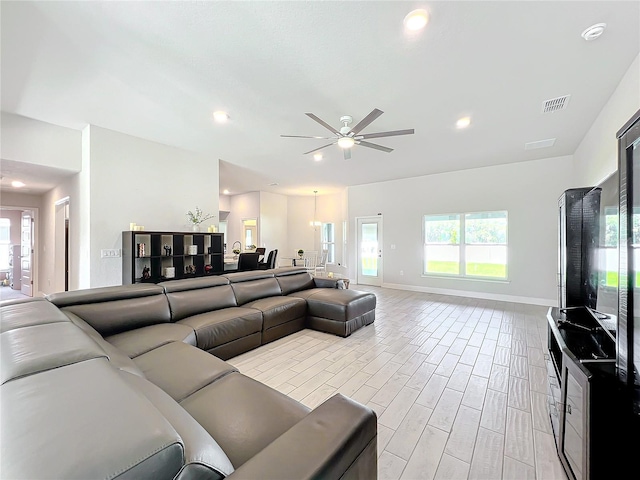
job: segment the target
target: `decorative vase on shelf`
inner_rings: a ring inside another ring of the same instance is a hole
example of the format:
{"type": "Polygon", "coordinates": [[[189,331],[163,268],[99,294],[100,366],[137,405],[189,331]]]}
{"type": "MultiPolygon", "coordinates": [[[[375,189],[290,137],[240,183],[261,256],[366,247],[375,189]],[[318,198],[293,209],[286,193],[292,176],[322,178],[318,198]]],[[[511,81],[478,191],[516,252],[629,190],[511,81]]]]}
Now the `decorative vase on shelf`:
{"type": "Polygon", "coordinates": [[[199,226],[205,221],[214,217],[214,215],[208,214],[204,214],[200,208],[196,206],[195,211],[187,211],[187,217],[189,221],[192,225],[192,232],[200,232],[201,227],[199,226]]]}

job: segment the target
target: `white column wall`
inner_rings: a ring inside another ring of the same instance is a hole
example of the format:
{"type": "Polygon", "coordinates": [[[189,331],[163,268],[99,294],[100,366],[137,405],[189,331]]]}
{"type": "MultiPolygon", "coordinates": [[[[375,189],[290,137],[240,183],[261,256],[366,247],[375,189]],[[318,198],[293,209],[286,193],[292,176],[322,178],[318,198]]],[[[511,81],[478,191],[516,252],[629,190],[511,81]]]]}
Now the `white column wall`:
{"type": "Polygon", "coordinates": [[[287,247],[287,220],[288,216],[287,199],[285,195],[266,192],[260,192],[260,218],[259,223],[260,227],[259,231],[260,247],[266,247],[265,258],[271,250],[278,249],[278,256],[287,247]]]}
{"type": "Polygon", "coordinates": [[[98,127],[90,126],[89,145],[89,159],[83,159],[83,174],[87,173],[90,178],[89,203],[90,215],[84,214],[81,221],[89,224],[90,238],[89,253],[90,287],[122,284],[122,258],[101,258],[101,249],[121,249],[122,231],[128,230],[131,221],[144,226],[146,230],[179,231],[191,231],[186,212],[198,206],[206,213],[218,214],[219,204],[218,159],[205,156],[98,127]]]}

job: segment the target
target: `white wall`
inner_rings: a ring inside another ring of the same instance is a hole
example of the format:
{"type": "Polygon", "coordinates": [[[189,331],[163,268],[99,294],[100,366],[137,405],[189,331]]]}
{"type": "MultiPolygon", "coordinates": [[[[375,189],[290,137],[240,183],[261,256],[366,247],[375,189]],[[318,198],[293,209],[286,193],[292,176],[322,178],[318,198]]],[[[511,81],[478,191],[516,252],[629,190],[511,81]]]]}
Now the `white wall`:
{"type": "Polygon", "coordinates": [[[600,113],[577,149],[574,155],[575,181],[572,186],[578,187],[595,185],[601,181],[618,168],[618,157],[616,133],[633,115],[640,107],[640,54],[632,64],[605,106],[600,113]]]}
{"type": "Polygon", "coordinates": [[[40,264],[40,283],[42,291],[47,294],[64,290],[64,273],[56,261],[56,257],[60,256],[60,252],[55,251],[57,247],[56,238],[56,202],[69,196],[69,241],[70,245],[69,252],[69,290],[75,290],[79,288],[79,254],[81,243],[80,228],[80,208],[81,204],[79,196],[79,175],[74,175],[42,196],[41,223],[41,236],[43,247],[43,253],[40,264]]]}
{"type": "Polygon", "coordinates": [[[313,220],[314,206],[314,196],[288,196],[287,200],[288,218],[287,222],[288,240],[285,250],[279,253],[279,257],[289,257],[296,256],[297,249],[302,249],[306,251],[314,250],[314,245],[317,249],[318,243],[314,235],[314,228],[309,224],[313,220]]]}
{"type": "Polygon", "coordinates": [[[287,220],[288,216],[287,203],[287,196],[268,192],[260,192],[260,203],[259,236],[260,242],[258,246],[266,248],[265,258],[271,250],[278,249],[278,256],[286,249],[287,243],[287,220]]]}
{"type": "Polygon", "coordinates": [[[90,231],[89,237],[83,237],[83,243],[89,241],[89,287],[116,285],[122,284],[121,258],[100,258],[101,249],[120,249],[122,242],[122,231],[128,230],[131,221],[144,226],[146,230],[170,231],[188,231],[192,229],[188,223],[186,212],[198,206],[206,213],[215,214],[217,223],[219,178],[217,158],[201,155],[91,125],[88,129],[88,158],[83,158],[83,174],[89,172],[90,183],[88,212],[83,212],[80,220],[90,231]]]}
{"type": "Polygon", "coordinates": [[[249,192],[249,193],[230,196],[229,213],[227,220],[227,237],[224,239],[227,244],[227,254],[231,253],[233,242],[240,241],[243,245],[242,232],[242,221],[246,219],[257,219],[258,243],[261,244],[260,206],[260,192],[249,192]]]}
{"type": "Polygon", "coordinates": [[[1,141],[2,159],[10,160],[68,170],[76,172],[80,171],[81,165],[81,132],[79,131],[43,122],[18,115],[2,112],[0,117],[2,125],[1,132],[1,141]]]}
{"type": "Polygon", "coordinates": [[[557,304],[556,257],[558,234],[558,198],[572,181],[572,156],[554,158],[377,183],[349,188],[349,276],[355,280],[355,227],[356,217],[383,214],[383,256],[384,286],[451,294],[550,305],[557,304]],[[507,282],[485,281],[423,276],[422,219],[425,214],[487,211],[507,209],[509,218],[508,261],[509,278],[507,282]],[[395,250],[390,249],[391,244],[397,245],[395,250]]]}
{"type": "Polygon", "coordinates": [[[222,211],[230,211],[230,203],[231,205],[230,198],[232,198],[228,195],[220,195],[219,198],[219,209],[222,211]]]}
{"type": "MultiPolygon", "coordinates": [[[[306,251],[321,251],[321,230],[319,226],[315,228],[309,224],[314,220],[314,196],[288,196],[288,219],[287,224],[288,238],[287,247],[284,253],[279,253],[279,256],[291,257],[296,255],[297,250],[301,248],[306,251]]],[[[334,223],[336,231],[336,257],[342,264],[342,224],[346,217],[344,206],[347,197],[345,188],[343,192],[325,195],[317,194],[316,221],[324,223],[334,223]]],[[[328,270],[340,272],[341,268],[336,265],[328,270]]]]}

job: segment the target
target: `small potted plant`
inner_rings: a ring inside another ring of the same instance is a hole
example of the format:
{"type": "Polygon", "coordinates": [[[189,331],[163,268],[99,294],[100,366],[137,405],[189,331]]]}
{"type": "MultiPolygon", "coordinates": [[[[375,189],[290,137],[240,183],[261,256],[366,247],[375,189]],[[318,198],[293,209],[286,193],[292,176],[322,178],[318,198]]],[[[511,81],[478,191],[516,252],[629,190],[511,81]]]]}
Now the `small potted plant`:
{"type": "Polygon", "coordinates": [[[205,221],[214,217],[214,215],[210,214],[204,214],[200,208],[196,206],[195,211],[191,211],[191,210],[187,212],[187,216],[192,226],[192,230],[195,232],[199,232],[201,223],[205,221]]]}
{"type": "Polygon", "coordinates": [[[302,259],[304,255],[304,251],[303,249],[299,249],[297,252],[298,255],[300,259],[302,259]]]}

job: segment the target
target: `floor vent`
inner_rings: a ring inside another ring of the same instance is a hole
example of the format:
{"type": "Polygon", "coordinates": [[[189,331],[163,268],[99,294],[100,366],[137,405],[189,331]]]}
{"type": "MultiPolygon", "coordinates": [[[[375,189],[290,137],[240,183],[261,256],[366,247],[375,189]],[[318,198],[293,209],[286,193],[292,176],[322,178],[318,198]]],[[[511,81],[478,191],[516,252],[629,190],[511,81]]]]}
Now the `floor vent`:
{"type": "Polygon", "coordinates": [[[568,105],[569,101],[570,95],[566,95],[564,96],[555,98],[543,101],[542,108],[542,113],[549,113],[557,111],[566,109],[568,105]]]}
{"type": "Polygon", "coordinates": [[[552,139],[548,139],[537,141],[525,143],[525,150],[530,150],[550,147],[554,145],[556,140],[557,139],[553,138],[552,139]]]}

